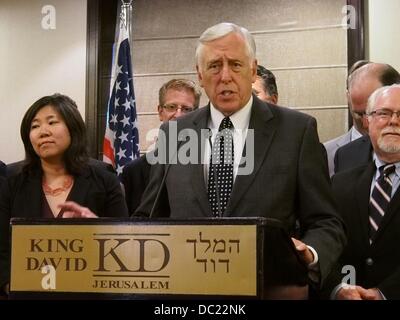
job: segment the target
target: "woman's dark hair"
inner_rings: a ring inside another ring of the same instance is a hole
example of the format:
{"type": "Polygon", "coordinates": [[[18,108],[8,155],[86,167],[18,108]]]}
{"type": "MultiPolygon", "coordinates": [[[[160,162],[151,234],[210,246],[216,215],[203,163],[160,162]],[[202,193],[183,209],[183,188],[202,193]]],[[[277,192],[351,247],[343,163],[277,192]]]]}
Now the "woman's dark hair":
{"type": "Polygon", "coordinates": [[[24,170],[30,171],[35,168],[41,168],[40,158],[39,157],[34,150],[30,140],[31,125],[34,118],[39,111],[46,106],[51,106],[61,115],[69,131],[71,139],[71,143],[64,153],[64,160],[67,171],[71,174],[79,174],[88,162],[88,156],[86,138],[86,131],[84,122],[78,110],[76,103],[70,98],[68,96],[56,93],[50,96],[45,96],[34,102],[24,115],[21,125],[20,130],[21,137],[24,144],[25,152],[25,165],[24,170]]]}

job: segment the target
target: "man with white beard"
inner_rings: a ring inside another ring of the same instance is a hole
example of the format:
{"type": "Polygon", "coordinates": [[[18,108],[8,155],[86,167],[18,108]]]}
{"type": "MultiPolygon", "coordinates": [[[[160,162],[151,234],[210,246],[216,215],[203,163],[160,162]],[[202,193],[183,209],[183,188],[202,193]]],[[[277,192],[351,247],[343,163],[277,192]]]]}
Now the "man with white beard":
{"type": "Polygon", "coordinates": [[[326,291],[331,293],[331,297],[337,299],[377,300],[382,299],[400,299],[400,251],[398,247],[400,240],[400,192],[398,187],[400,183],[400,84],[378,88],[369,98],[366,113],[369,124],[368,129],[373,149],[373,161],[369,163],[350,170],[340,172],[333,177],[333,188],[340,212],[347,227],[348,243],[340,259],[337,267],[330,275],[326,291]],[[345,274],[339,274],[345,270],[345,274]]]}

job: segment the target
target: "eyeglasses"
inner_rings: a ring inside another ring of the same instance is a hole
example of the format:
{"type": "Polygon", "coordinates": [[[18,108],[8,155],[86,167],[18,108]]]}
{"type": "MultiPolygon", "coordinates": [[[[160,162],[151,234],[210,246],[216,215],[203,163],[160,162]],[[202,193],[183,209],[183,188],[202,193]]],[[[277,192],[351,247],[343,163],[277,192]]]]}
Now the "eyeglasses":
{"type": "Polygon", "coordinates": [[[387,121],[391,119],[394,113],[399,119],[400,117],[400,110],[398,111],[394,111],[390,109],[383,108],[371,112],[367,115],[375,117],[380,120],[387,121]]]}
{"type": "Polygon", "coordinates": [[[193,111],[195,109],[192,107],[184,106],[172,104],[167,104],[162,106],[167,112],[172,113],[176,113],[178,109],[180,109],[182,113],[188,113],[193,111]]]}

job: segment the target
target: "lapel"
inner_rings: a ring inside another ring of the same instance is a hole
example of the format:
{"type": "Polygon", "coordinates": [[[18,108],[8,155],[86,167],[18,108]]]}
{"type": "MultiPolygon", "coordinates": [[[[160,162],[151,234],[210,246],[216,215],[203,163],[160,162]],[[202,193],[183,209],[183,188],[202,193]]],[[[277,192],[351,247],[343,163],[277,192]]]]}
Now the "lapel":
{"type": "Polygon", "coordinates": [[[208,124],[208,120],[210,116],[210,106],[208,105],[198,110],[199,112],[193,120],[193,125],[197,135],[199,138],[198,146],[198,150],[199,160],[197,164],[191,166],[191,177],[192,187],[194,191],[194,194],[200,204],[201,209],[205,216],[212,216],[212,212],[209,203],[207,193],[207,189],[205,184],[204,173],[204,164],[203,166],[204,155],[202,149],[204,150],[204,144],[209,142],[205,140],[202,144],[202,134],[201,130],[207,128],[208,124]]]}
{"type": "MultiPolygon", "coordinates": [[[[369,237],[369,204],[371,183],[375,169],[375,166],[373,162],[369,162],[364,168],[365,168],[357,181],[355,190],[354,191],[356,195],[357,199],[358,209],[358,222],[360,226],[362,239],[367,248],[370,246],[369,237]]],[[[349,226],[350,229],[354,226],[349,226]]]]}
{"type": "Polygon", "coordinates": [[[81,205],[85,204],[86,203],[85,199],[87,199],[87,194],[90,188],[90,183],[88,178],[90,175],[90,169],[84,169],[83,173],[78,175],[74,175],[74,183],[70,193],[68,196],[67,200],[76,202],[81,205]]]}
{"type": "Polygon", "coordinates": [[[25,187],[21,193],[21,205],[23,206],[22,215],[20,216],[27,217],[42,217],[42,201],[44,195],[42,189],[42,177],[41,172],[38,171],[27,175],[27,182],[25,187]]]}
{"type": "MultiPolygon", "coordinates": [[[[253,96],[253,102],[249,125],[249,129],[253,129],[254,135],[254,169],[250,175],[237,175],[235,180],[230,198],[225,214],[227,216],[231,215],[239,203],[242,197],[251,185],[259,170],[267,153],[277,127],[277,122],[273,115],[270,105],[265,104],[253,96]]],[[[245,145],[242,156],[243,157],[247,147],[245,145]]],[[[246,166],[245,164],[241,164],[240,167],[246,166]]],[[[246,144],[247,146],[248,141],[246,137],[246,144]]],[[[252,156],[251,154],[246,157],[252,156]]]]}
{"type": "Polygon", "coordinates": [[[355,149],[354,150],[354,154],[358,156],[356,157],[359,159],[358,163],[366,163],[372,161],[372,156],[373,150],[369,135],[365,135],[353,141],[358,141],[357,145],[356,143],[357,148],[355,149]]]}

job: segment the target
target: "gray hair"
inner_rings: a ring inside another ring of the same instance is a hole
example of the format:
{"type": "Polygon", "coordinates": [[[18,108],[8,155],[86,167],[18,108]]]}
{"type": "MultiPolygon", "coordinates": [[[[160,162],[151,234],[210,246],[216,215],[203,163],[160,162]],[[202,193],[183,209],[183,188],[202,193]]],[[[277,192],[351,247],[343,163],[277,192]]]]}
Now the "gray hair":
{"type": "Polygon", "coordinates": [[[199,65],[199,60],[201,56],[203,47],[206,43],[223,37],[227,35],[232,32],[240,35],[245,41],[246,50],[251,61],[255,60],[256,54],[256,47],[254,38],[246,28],[237,25],[232,23],[226,22],[222,22],[211,27],[204,31],[200,37],[197,44],[195,56],[196,60],[196,64],[199,65]]]}
{"type": "Polygon", "coordinates": [[[400,84],[392,84],[394,85],[379,87],[381,88],[376,89],[370,96],[367,103],[366,113],[368,114],[373,111],[374,106],[375,108],[376,102],[383,94],[386,91],[393,88],[397,88],[400,89],[400,84]]]}

